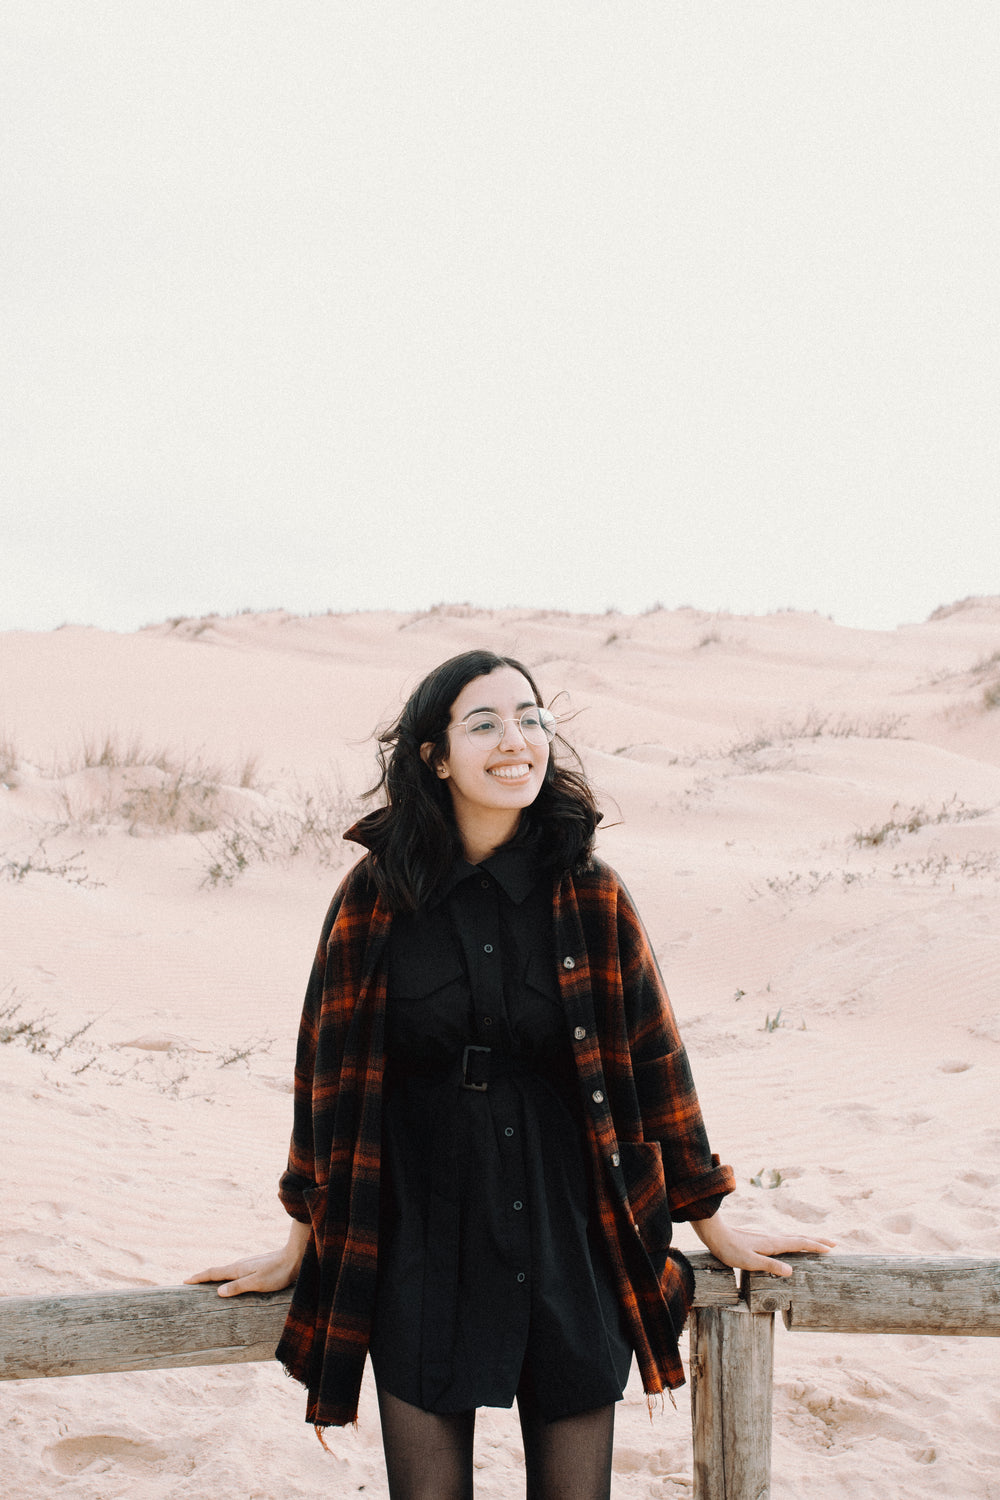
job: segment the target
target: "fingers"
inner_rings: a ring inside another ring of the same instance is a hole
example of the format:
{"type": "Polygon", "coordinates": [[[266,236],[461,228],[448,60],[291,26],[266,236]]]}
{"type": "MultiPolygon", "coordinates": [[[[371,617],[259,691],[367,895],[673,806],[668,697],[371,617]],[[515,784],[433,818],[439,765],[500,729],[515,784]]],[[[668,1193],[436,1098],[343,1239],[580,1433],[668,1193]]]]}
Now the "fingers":
{"type": "Polygon", "coordinates": [[[223,1296],[232,1296],[247,1291],[271,1289],[261,1283],[262,1279],[257,1271],[248,1266],[242,1261],[222,1267],[211,1268],[186,1278],[184,1285],[208,1282],[222,1283],[218,1288],[218,1295],[223,1296]]]}
{"type": "Polygon", "coordinates": [[[827,1253],[836,1246],[836,1242],[828,1239],[801,1235],[770,1233],[759,1231],[742,1231],[756,1243],[758,1249],[762,1254],[827,1253]]]}
{"type": "Polygon", "coordinates": [[[785,1254],[802,1253],[827,1254],[837,1243],[831,1240],[800,1236],[786,1237],[767,1237],[767,1242],[759,1247],[759,1264],[749,1269],[765,1271],[774,1276],[787,1277],[794,1275],[794,1266],[774,1257],[785,1254]]]}
{"type": "Polygon", "coordinates": [[[194,1284],[208,1282],[219,1282],[228,1280],[233,1277],[239,1275],[239,1264],[231,1264],[230,1266],[210,1268],[194,1274],[186,1278],[183,1284],[194,1284]]]}
{"type": "Polygon", "coordinates": [[[218,1286],[218,1295],[223,1298],[242,1294],[244,1292],[262,1289],[253,1284],[258,1278],[249,1276],[227,1282],[218,1286]]]}
{"type": "Polygon", "coordinates": [[[239,1266],[232,1266],[225,1268],[214,1268],[188,1277],[183,1284],[194,1284],[208,1282],[219,1282],[218,1295],[225,1297],[236,1295],[246,1291],[267,1290],[271,1288],[259,1284],[261,1278],[255,1274],[239,1276],[239,1266]]]}

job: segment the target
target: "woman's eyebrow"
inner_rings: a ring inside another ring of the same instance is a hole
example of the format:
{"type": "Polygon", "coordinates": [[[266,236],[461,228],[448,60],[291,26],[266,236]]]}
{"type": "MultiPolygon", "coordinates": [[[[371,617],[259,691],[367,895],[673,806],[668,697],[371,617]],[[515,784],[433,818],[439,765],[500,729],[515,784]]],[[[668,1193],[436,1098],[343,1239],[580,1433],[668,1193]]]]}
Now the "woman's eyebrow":
{"type": "MultiPolygon", "coordinates": [[[[499,710],[495,707],[486,705],[470,709],[462,718],[459,722],[463,722],[472,715],[478,713],[492,713],[500,717],[499,710]]],[[[516,712],[519,713],[528,708],[539,706],[532,701],[519,703],[516,707],[516,712]]]]}

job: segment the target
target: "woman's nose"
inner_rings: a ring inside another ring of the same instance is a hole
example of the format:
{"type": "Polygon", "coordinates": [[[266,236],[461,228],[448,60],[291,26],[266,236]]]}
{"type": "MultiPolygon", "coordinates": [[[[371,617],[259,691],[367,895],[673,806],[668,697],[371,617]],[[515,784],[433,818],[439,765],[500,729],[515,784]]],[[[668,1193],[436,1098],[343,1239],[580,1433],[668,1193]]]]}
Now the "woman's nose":
{"type": "Polygon", "coordinates": [[[504,731],[500,741],[499,748],[522,749],[527,743],[521,731],[519,722],[517,718],[503,720],[504,731]]]}

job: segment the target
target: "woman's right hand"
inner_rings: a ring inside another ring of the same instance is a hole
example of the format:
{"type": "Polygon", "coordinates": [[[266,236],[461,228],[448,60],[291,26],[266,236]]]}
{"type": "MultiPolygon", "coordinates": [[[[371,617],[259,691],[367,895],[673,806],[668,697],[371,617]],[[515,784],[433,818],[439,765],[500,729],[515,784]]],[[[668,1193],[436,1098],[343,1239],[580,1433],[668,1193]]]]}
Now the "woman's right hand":
{"type": "Polygon", "coordinates": [[[187,1277],[184,1284],[219,1282],[218,1294],[225,1297],[239,1295],[245,1292],[265,1292],[281,1290],[293,1284],[297,1278],[311,1234],[311,1225],[293,1221],[287,1244],[279,1250],[241,1259],[224,1266],[213,1267],[187,1277]]]}

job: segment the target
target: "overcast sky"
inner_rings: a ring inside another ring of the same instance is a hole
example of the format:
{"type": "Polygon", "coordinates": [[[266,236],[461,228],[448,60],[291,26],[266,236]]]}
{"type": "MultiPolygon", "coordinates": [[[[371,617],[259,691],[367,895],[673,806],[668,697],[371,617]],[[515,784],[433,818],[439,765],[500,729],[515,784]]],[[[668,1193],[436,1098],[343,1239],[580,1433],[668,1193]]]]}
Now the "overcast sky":
{"type": "Polygon", "coordinates": [[[434,0],[5,0],[2,16],[3,115],[0,628],[51,628],[67,620],[126,630],[172,615],[281,606],[300,612],[465,601],[589,610],[687,605],[754,613],[787,606],[818,610],[847,625],[892,627],[969,593],[1000,593],[1000,277],[1000,7],[995,0],[688,0],[672,3],[434,0]]]}

